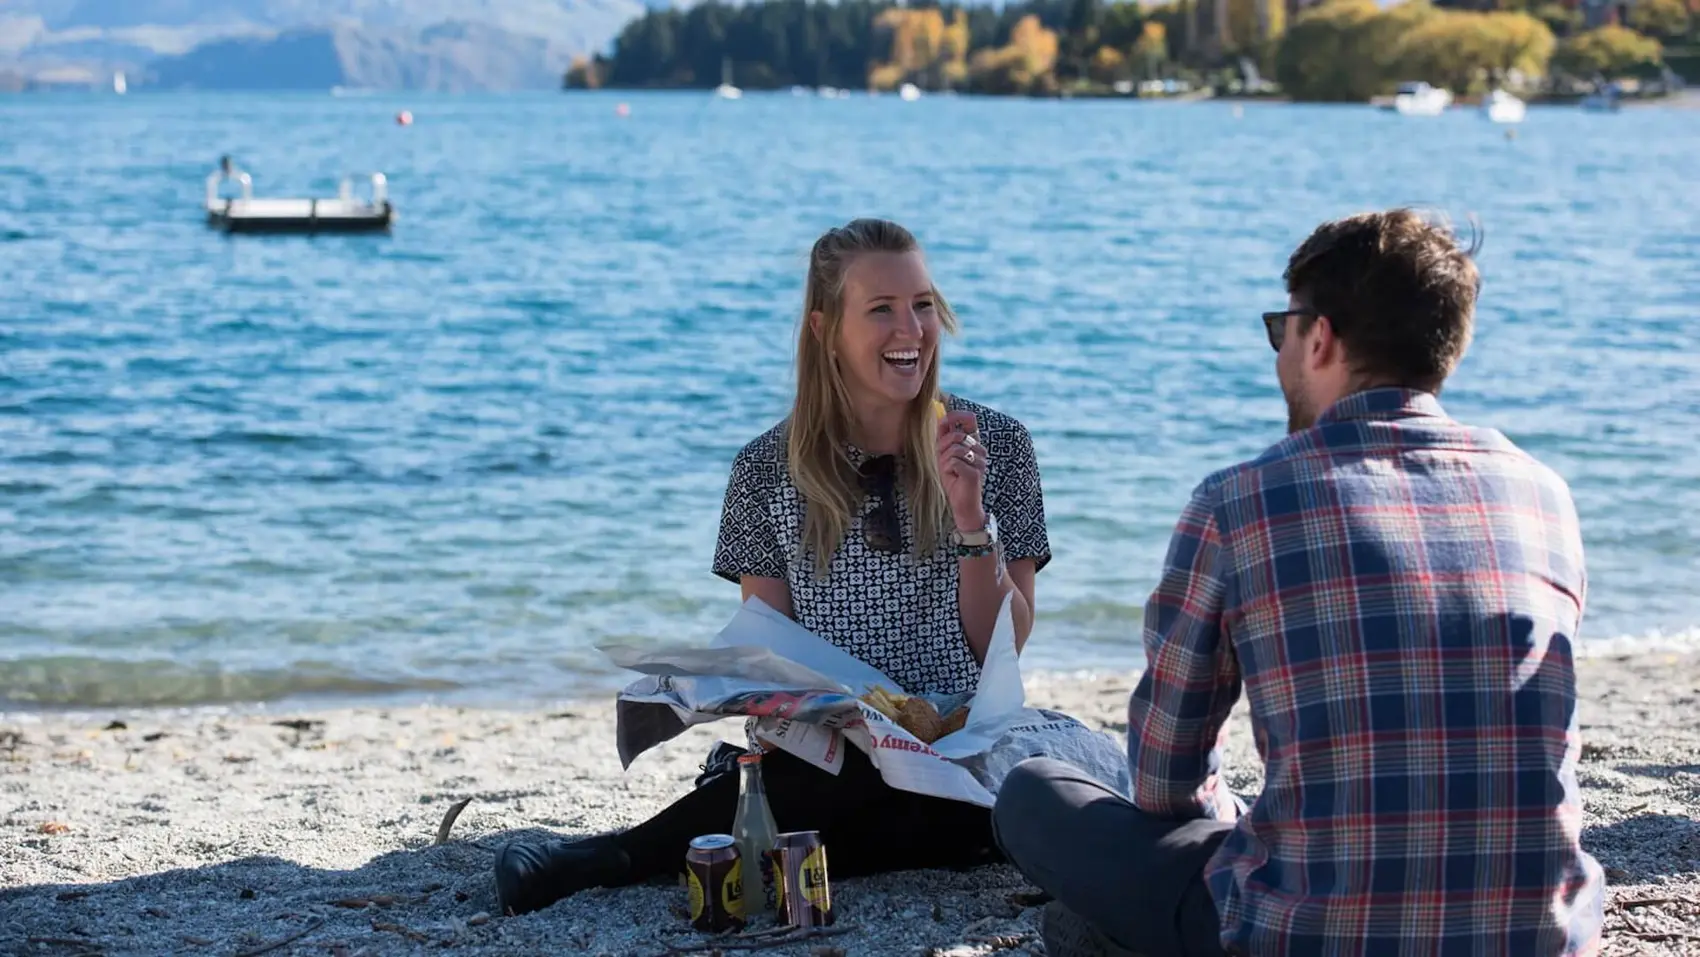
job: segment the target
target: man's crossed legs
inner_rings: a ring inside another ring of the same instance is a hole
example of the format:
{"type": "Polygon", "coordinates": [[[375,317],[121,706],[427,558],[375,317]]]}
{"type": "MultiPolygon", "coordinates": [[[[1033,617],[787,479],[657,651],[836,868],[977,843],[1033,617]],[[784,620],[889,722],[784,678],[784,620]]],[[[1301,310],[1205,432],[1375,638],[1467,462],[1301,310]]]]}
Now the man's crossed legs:
{"type": "Polygon", "coordinates": [[[1210,820],[1173,821],[1151,817],[1076,768],[1052,759],[1034,758],[1017,765],[1000,788],[993,817],[996,838],[1010,861],[1057,901],[1044,912],[1047,951],[1055,957],[1137,954],[1143,957],[1222,957],[1220,918],[1202,872],[1233,824],[1210,820]]]}

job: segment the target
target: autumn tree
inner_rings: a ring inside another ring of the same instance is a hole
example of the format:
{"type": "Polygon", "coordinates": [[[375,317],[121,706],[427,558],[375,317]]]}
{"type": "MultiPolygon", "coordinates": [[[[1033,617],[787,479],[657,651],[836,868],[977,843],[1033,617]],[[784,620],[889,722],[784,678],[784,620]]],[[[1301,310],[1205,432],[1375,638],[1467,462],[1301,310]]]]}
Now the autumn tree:
{"type": "Polygon", "coordinates": [[[1420,80],[1464,94],[1515,70],[1530,76],[1543,75],[1558,43],[1551,30],[1543,21],[1523,12],[1478,12],[1432,6],[1422,0],[1413,0],[1383,9],[1370,0],[1329,0],[1302,13],[1282,40],[1276,59],[1276,75],[1285,90],[1297,100],[1361,101],[1392,92],[1399,82],[1420,80]]]}
{"type": "Polygon", "coordinates": [[[1469,93],[1514,70],[1530,76],[1544,75],[1557,43],[1551,31],[1544,23],[1525,13],[1479,13],[1446,11],[1422,21],[1401,39],[1398,62],[1403,76],[1423,80],[1459,93],[1469,93]]]}
{"type": "Polygon", "coordinates": [[[1635,31],[1665,43],[1678,43],[1690,33],[1693,19],[1690,10],[1683,0],[1635,0],[1628,13],[1627,25],[1635,31]]]}
{"type": "Polygon", "coordinates": [[[1167,32],[1163,23],[1152,19],[1144,24],[1139,38],[1134,45],[1132,51],[1132,58],[1139,68],[1143,77],[1148,79],[1156,77],[1160,68],[1169,59],[1167,32]]]}
{"type": "Polygon", "coordinates": [[[868,83],[872,89],[891,90],[906,82],[930,89],[938,89],[961,84],[967,77],[967,57],[970,39],[968,14],[960,8],[952,11],[949,21],[940,8],[891,8],[882,12],[876,20],[876,34],[888,37],[889,51],[886,59],[870,68],[868,83]]]}
{"type": "Polygon", "coordinates": [[[1629,29],[1615,25],[1606,25],[1566,39],[1558,48],[1553,61],[1555,66],[1576,77],[1589,78],[1596,75],[1612,78],[1648,72],[1656,69],[1662,62],[1662,51],[1659,42],[1629,29]]]}
{"type": "Polygon", "coordinates": [[[990,93],[1012,93],[1041,94],[1055,92],[1056,86],[1055,67],[1059,49],[1057,33],[1044,27],[1037,16],[1029,14],[1022,17],[1012,30],[1009,43],[1002,47],[982,50],[974,54],[969,66],[970,81],[974,89],[990,93]]]}
{"type": "Polygon", "coordinates": [[[1373,0],[1326,0],[1322,4],[1303,10],[1284,36],[1276,57],[1276,76],[1283,89],[1295,99],[1313,101],[1364,101],[1380,92],[1387,82],[1383,71],[1378,70],[1364,41],[1381,12],[1373,0]]]}
{"type": "Polygon", "coordinates": [[[599,63],[583,56],[574,56],[564,79],[564,87],[570,89],[598,89],[601,84],[599,63]]]}

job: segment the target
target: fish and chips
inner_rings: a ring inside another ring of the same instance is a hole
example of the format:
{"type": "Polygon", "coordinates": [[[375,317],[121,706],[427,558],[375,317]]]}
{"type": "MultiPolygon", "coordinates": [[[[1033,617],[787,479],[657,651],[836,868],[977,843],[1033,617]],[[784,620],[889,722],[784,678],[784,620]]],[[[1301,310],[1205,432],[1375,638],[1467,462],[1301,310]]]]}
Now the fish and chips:
{"type": "Polygon", "coordinates": [[[932,703],[919,696],[891,692],[880,686],[875,686],[860,699],[880,712],[922,742],[930,744],[962,728],[965,724],[969,709],[966,704],[954,709],[949,716],[941,716],[932,703]]]}

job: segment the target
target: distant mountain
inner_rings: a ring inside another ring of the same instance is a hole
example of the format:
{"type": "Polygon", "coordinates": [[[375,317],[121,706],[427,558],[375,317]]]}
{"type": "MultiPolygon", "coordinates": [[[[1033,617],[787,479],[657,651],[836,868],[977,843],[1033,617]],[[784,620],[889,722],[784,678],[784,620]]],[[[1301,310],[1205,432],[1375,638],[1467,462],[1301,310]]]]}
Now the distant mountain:
{"type": "Polygon", "coordinates": [[[603,49],[625,24],[645,11],[645,0],[5,0],[0,3],[0,68],[25,72],[76,66],[95,72],[120,68],[160,85],[206,88],[312,88],[332,77],[331,85],[460,90],[556,86],[571,56],[603,49]]]}
{"type": "Polygon", "coordinates": [[[155,60],[147,69],[146,81],[162,88],[273,90],[325,90],[335,86],[371,89],[408,89],[456,92],[557,87],[573,51],[536,36],[525,36],[482,24],[444,23],[417,32],[401,28],[379,28],[341,24],[329,27],[296,29],[265,37],[242,37],[206,43],[184,54],[155,60]]]}
{"type": "MultiPolygon", "coordinates": [[[[93,31],[147,36],[170,42],[163,34],[177,32],[225,35],[352,22],[371,27],[421,28],[445,22],[483,23],[521,35],[542,37],[559,43],[595,46],[612,34],[608,22],[612,20],[614,30],[645,8],[641,0],[8,0],[0,16],[19,20],[36,16],[51,33],[93,31]]],[[[181,48],[159,52],[183,52],[181,48]]]]}

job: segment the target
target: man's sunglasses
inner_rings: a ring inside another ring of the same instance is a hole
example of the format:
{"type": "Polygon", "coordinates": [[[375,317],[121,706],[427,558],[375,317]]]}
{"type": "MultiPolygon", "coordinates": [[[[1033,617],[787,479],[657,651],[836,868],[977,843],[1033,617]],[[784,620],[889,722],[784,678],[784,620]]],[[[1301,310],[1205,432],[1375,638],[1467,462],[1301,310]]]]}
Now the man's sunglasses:
{"type": "Polygon", "coordinates": [[[1300,310],[1287,310],[1261,313],[1270,346],[1279,353],[1284,339],[1287,318],[1295,316],[1314,318],[1320,314],[1312,310],[1298,309],[1300,310]]]}

